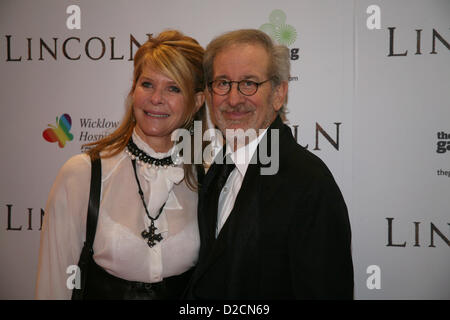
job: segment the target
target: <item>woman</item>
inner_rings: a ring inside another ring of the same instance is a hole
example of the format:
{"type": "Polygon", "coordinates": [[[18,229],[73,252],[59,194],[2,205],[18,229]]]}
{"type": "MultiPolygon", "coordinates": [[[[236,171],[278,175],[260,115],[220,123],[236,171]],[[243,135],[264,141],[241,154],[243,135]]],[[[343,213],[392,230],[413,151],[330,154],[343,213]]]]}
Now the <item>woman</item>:
{"type": "Polygon", "coordinates": [[[119,128],[106,138],[88,145],[91,149],[85,154],[76,155],[66,162],[59,173],[49,195],[41,238],[36,297],[40,299],[69,299],[72,294],[69,278],[72,273],[68,267],[77,265],[85,238],[91,174],[91,158],[101,158],[101,198],[91,262],[87,274],[87,298],[100,299],[178,299],[189,277],[189,271],[196,262],[199,246],[198,228],[196,215],[197,201],[195,170],[192,165],[172,163],[175,147],[170,135],[178,128],[191,128],[194,119],[198,119],[203,113],[204,105],[202,61],[204,50],[197,41],[176,31],[169,30],[147,41],[136,53],[134,60],[134,73],[133,84],[127,99],[126,115],[119,128]],[[137,159],[138,153],[147,155],[137,159]]]}

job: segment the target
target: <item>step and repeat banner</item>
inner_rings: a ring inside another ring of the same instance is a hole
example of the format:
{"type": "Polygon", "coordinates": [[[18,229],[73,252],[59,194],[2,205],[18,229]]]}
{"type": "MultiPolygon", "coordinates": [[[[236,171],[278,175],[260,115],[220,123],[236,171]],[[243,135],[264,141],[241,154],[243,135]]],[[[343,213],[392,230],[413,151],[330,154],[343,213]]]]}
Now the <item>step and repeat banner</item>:
{"type": "Polygon", "coordinates": [[[289,47],[292,68],[289,87],[288,122],[299,144],[323,159],[335,176],[348,206],[352,230],[352,246],[355,274],[355,299],[450,299],[450,1],[393,0],[389,1],[281,0],[246,1],[160,0],[121,1],[1,0],[0,5],[0,151],[0,299],[32,299],[34,295],[41,227],[48,193],[59,169],[68,158],[83,151],[82,145],[105,136],[118,126],[124,112],[124,102],[132,83],[133,54],[150,35],[172,27],[195,38],[204,46],[214,37],[224,32],[241,28],[256,28],[267,32],[276,41],[289,47]]]}

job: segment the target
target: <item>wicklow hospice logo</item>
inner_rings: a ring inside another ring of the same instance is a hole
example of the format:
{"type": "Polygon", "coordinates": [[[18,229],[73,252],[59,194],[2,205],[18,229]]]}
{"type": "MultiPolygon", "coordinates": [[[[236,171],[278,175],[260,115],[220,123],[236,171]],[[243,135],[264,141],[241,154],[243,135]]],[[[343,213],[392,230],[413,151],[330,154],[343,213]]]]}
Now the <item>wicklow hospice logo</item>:
{"type": "MultiPolygon", "coordinates": [[[[109,120],[105,118],[80,118],[80,122],[81,130],[78,141],[82,143],[82,144],[94,142],[104,138],[110,134],[119,126],[120,121],[115,121],[109,120]]],[[[81,150],[83,152],[88,151],[89,147],[82,145],[81,150]]]]}
{"type": "Polygon", "coordinates": [[[66,141],[73,141],[73,135],[69,132],[72,126],[72,121],[70,115],[64,113],[60,118],[56,117],[56,126],[49,124],[48,125],[50,128],[45,129],[42,134],[45,140],[51,143],[58,142],[58,146],[61,148],[65,148],[66,141]]]}

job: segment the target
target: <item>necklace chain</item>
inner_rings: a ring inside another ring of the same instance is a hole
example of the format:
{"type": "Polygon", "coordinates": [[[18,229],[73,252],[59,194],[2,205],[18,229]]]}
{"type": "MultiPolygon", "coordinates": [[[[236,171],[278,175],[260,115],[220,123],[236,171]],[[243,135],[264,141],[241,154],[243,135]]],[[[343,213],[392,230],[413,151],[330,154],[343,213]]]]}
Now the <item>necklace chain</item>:
{"type": "Polygon", "coordinates": [[[163,239],[161,233],[156,233],[157,228],[155,227],[154,223],[160,216],[166,203],[162,204],[164,205],[160,208],[156,217],[154,219],[149,213],[145,201],[143,192],[137,175],[136,164],[136,159],[132,159],[132,163],[134,171],[135,177],[138,187],[138,192],[141,198],[147,217],[151,220],[151,224],[148,228],[148,230],[142,230],[141,236],[146,240],[149,247],[153,247],[156,243],[161,241],[163,239]]]}

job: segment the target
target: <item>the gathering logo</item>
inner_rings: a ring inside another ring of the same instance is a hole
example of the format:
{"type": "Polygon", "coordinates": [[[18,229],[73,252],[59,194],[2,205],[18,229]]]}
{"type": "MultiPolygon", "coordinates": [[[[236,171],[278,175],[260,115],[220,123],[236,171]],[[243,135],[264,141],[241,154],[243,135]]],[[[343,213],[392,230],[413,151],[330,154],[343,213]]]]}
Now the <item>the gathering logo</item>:
{"type": "Polygon", "coordinates": [[[436,152],[442,154],[448,152],[446,151],[450,151],[450,133],[446,133],[442,131],[437,133],[437,137],[438,139],[437,144],[437,148],[436,152]]]}
{"type": "Polygon", "coordinates": [[[266,23],[260,26],[260,30],[268,34],[272,39],[277,41],[280,44],[287,46],[289,46],[293,44],[297,38],[297,34],[296,30],[292,25],[286,24],[286,14],[281,10],[277,9],[273,10],[269,16],[269,23],[266,23]]]}
{"type": "MultiPolygon", "coordinates": [[[[441,154],[445,154],[448,150],[450,153],[450,133],[445,133],[447,132],[439,131],[441,132],[437,132],[437,146],[436,153],[441,154]]],[[[441,177],[449,177],[450,179],[450,170],[440,168],[442,169],[437,169],[437,175],[441,177]]]]}
{"type": "MultiPolygon", "coordinates": [[[[296,29],[291,25],[286,23],[286,14],[282,10],[276,9],[271,12],[269,16],[269,23],[262,24],[259,29],[267,34],[275,41],[279,44],[284,45],[288,47],[294,44],[297,39],[298,35],[296,29]]],[[[290,60],[299,60],[299,48],[290,48],[290,60]]]]}
{"type": "Polygon", "coordinates": [[[45,129],[42,134],[43,138],[47,141],[51,143],[58,142],[58,146],[61,148],[65,147],[67,141],[73,141],[73,134],[69,133],[72,126],[72,121],[70,115],[64,113],[60,118],[56,117],[56,126],[49,124],[48,125],[50,128],[45,129]]]}

